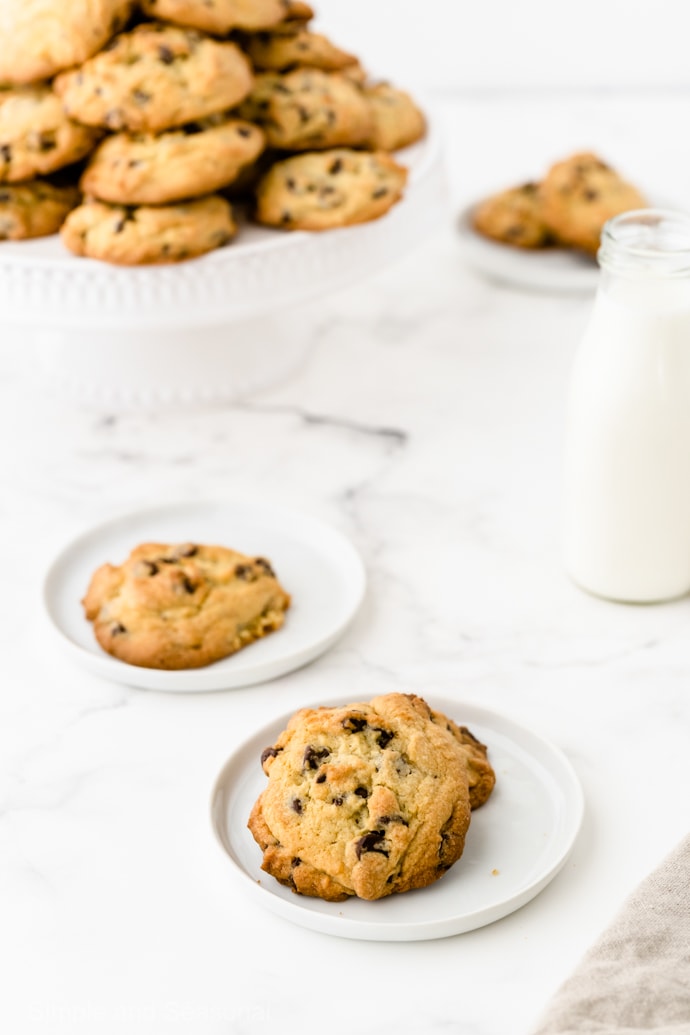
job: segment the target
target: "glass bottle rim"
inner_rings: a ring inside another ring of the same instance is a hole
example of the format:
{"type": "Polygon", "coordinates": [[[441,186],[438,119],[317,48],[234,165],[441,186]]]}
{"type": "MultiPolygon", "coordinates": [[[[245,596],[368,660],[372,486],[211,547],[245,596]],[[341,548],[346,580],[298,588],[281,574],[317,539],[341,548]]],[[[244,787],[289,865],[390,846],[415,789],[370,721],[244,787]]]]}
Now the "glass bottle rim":
{"type": "Polygon", "coordinates": [[[612,272],[631,275],[646,274],[680,277],[690,276],[690,214],[679,210],[656,208],[644,208],[627,211],[608,220],[603,226],[597,258],[600,266],[612,272]]]}

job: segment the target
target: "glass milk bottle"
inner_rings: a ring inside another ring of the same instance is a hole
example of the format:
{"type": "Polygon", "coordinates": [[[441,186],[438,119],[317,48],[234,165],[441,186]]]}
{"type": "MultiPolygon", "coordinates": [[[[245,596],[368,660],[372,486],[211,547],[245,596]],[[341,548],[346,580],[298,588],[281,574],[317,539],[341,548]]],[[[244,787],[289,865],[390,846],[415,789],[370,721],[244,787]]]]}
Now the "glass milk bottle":
{"type": "Polygon", "coordinates": [[[605,225],[599,251],[600,279],[591,317],[574,362],[568,405],[564,462],[564,561],[572,580],[589,592],[616,601],[643,603],[672,599],[690,592],[690,215],[649,209],[620,214],[605,225]]]}

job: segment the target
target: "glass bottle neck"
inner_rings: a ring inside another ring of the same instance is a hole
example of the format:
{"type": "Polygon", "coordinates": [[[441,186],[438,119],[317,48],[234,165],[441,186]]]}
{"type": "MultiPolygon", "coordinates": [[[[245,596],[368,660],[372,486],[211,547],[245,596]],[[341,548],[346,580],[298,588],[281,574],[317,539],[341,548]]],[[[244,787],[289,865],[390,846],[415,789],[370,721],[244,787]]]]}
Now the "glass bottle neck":
{"type": "Polygon", "coordinates": [[[608,221],[603,228],[600,246],[597,257],[605,282],[616,276],[634,279],[690,279],[690,215],[680,212],[656,209],[641,209],[621,214],[608,221]]]}

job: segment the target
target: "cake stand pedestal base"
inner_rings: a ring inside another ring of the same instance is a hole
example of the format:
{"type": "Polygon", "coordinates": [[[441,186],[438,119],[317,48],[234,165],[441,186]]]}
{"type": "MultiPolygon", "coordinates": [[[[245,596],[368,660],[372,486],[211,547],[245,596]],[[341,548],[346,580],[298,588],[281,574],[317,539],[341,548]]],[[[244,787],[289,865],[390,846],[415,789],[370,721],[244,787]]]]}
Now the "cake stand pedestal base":
{"type": "Polygon", "coordinates": [[[41,328],[17,327],[4,333],[16,349],[25,377],[40,395],[88,407],[123,410],[184,406],[234,401],[261,390],[277,386],[300,368],[308,356],[315,331],[307,314],[300,308],[290,313],[202,327],[158,328],[41,328]]]}

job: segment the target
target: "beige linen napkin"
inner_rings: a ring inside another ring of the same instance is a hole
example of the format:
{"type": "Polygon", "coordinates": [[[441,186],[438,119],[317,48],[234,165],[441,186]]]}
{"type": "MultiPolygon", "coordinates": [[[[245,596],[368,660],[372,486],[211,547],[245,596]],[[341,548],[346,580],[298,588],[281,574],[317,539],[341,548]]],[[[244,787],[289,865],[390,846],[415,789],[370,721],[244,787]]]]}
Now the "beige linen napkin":
{"type": "Polygon", "coordinates": [[[639,1035],[646,1032],[655,1035],[690,1035],[690,838],[689,834],[660,865],[632,893],[610,926],[587,953],[572,975],[555,995],[532,1035],[639,1035]]]}

